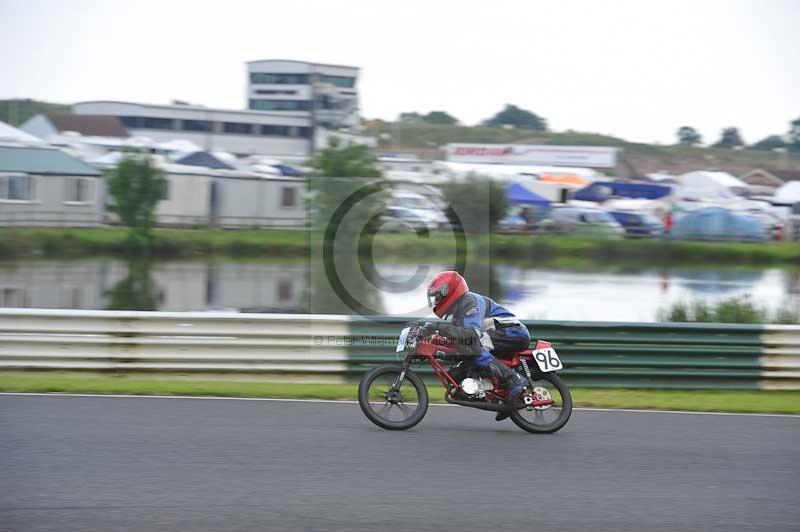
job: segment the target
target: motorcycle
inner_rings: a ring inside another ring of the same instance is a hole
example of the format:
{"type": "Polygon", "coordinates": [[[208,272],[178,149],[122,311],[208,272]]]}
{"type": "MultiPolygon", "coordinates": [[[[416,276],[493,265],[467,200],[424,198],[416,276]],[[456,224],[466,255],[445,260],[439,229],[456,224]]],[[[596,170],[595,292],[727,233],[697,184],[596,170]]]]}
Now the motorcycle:
{"type": "Polygon", "coordinates": [[[500,386],[496,377],[482,375],[460,355],[455,341],[435,333],[428,337],[419,335],[421,325],[413,324],[403,329],[397,343],[398,360],[404,354],[403,363],[374,367],[366,373],[359,384],[358,395],[359,404],[364,415],[376,425],[388,430],[407,430],[418,424],[426,414],[429,402],[427,387],[421,377],[409,367],[413,364],[429,364],[445,389],[444,398],[448,403],[490,411],[508,413],[511,420],[520,428],[531,433],[553,433],[563,428],[571,416],[572,400],[568,388],[556,373],[563,365],[555,350],[549,342],[538,340],[533,348],[526,349],[497,359],[524,377],[527,383],[523,391],[513,402],[508,400],[507,391],[500,386]]]}

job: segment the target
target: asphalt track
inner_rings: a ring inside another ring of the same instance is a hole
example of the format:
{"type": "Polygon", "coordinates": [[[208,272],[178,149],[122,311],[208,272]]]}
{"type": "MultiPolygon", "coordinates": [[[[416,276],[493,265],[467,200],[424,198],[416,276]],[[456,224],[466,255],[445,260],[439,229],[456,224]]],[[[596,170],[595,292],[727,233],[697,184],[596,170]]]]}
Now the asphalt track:
{"type": "Polygon", "coordinates": [[[800,418],[595,411],[576,411],[567,428],[551,436],[528,435],[509,422],[495,423],[490,413],[455,407],[432,406],[422,424],[408,432],[387,432],[368,423],[355,404],[302,402],[0,395],[0,531],[286,531],[459,530],[499,529],[563,531],[800,530],[800,418]]]}

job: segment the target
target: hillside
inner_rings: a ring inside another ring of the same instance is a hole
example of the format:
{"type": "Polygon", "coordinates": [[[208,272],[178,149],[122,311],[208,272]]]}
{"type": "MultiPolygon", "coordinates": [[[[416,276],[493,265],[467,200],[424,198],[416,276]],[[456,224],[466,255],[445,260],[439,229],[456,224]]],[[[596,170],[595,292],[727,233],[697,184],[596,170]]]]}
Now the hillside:
{"type": "Polygon", "coordinates": [[[452,142],[493,143],[528,143],[533,144],[606,146],[623,148],[626,158],[639,174],[663,171],[669,173],[678,174],[693,170],[716,168],[738,176],[756,168],[771,169],[800,169],[800,156],[796,155],[754,150],[736,150],[681,146],[654,145],[629,142],[619,138],[597,134],[576,132],[556,133],[514,129],[503,129],[478,126],[474,127],[413,123],[389,123],[373,122],[366,129],[366,133],[378,137],[381,151],[413,152],[424,158],[443,158],[442,145],[452,142]]]}
{"type": "MultiPolygon", "coordinates": [[[[741,150],[633,143],[620,138],[598,134],[569,131],[564,133],[542,132],[519,129],[507,129],[478,126],[474,127],[419,123],[393,123],[373,121],[366,126],[364,133],[378,137],[381,151],[412,152],[424,158],[442,159],[444,155],[440,147],[452,142],[485,143],[526,143],[533,144],[605,146],[622,148],[626,158],[638,174],[661,172],[678,174],[693,170],[716,168],[738,176],[757,168],[769,170],[778,169],[791,169],[800,170],[800,155],[747,149],[741,150]]],[[[0,121],[15,125],[19,125],[35,114],[53,112],[70,112],[70,105],[27,99],[0,100],[0,121]]]]}
{"type": "Polygon", "coordinates": [[[41,113],[66,113],[70,112],[70,105],[66,104],[52,103],[28,99],[10,99],[8,100],[0,100],[0,121],[5,122],[13,126],[17,126],[27,120],[31,117],[41,113]]]}

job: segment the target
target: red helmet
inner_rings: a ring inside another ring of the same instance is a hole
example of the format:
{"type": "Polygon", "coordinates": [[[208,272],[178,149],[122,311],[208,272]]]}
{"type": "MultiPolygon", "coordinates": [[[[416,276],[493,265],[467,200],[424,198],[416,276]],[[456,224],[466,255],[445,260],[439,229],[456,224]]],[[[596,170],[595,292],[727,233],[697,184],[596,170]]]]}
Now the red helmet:
{"type": "Polygon", "coordinates": [[[438,274],[434,277],[429,286],[427,292],[429,305],[437,316],[442,317],[450,313],[450,309],[457,300],[467,293],[469,289],[465,280],[457,271],[446,271],[438,274]]]}

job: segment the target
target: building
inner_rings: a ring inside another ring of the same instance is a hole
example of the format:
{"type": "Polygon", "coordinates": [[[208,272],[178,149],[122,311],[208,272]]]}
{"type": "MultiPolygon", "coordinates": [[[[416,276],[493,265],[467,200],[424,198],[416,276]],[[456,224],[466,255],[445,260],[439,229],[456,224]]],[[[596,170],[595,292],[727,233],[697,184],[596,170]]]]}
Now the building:
{"type": "Polygon", "coordinates": [[[230,110],[178,103],[162,105],[114,101],[87,101],[73,105],[71,114],[54,113],[37,115],[26,122],[21,129],[44,140],[68,142],[71,137],[79,136],[84,139],[102,139],[106,144],[130,137],[160,143],[181,140],[191,142],[207,152],[227,152],[237,156],[264,155],[296,162],[304,160],[316,148],[325,147],[332,135],[346,142],[375,145],[376,140],[347,129],[359,124],[357,83],[359,70],[355,67],[320,64],[288,60],[264,60],[246,63],[247,79],[246,110],[230,110]]]}
{"type": "Polygon", "coordinates": [[[359,69],[354,67],[287,60],[259,60],[246,63],[248,80],[247,85],[247,108],[253,110],[268,111],[286,116],[305,118],[316,126],[328,129],[337,129],[351,127],[358,124],[358,96],[357,85],[359,69]]]}
{"type": "Polygon", "coordinates": [[[766,187],[770,189],[776,189],[781,187],[786,183],[792,181],[800,181],[800,170],[771,170],[757,169],[749,172],[741,177],[741,180],[749,185],[757,187],[766,187]]]}
{"type": "Polygon", "coordinates": [[[219,170],[211,184],[209,203],[209,218],[212,225],[228,228],[261,227],[302,228],[308,224],[308,213],[305,205],[306,183],[305,178],[219,170]]]}
{"type": "Polygon", "coordinates": [[[156,141],[162,142],[180,139],[191,141],[206,151],[224,151],[240,156],[255,154],[275,156],[307,156],[311,148],[311,121],[309,117],[297,114],[270,112],[254,110],[227,110],[187,105],[157,105],[111,101],[90,101],[74,104],[72,110],[79,115],[104,115],[118,118],[131,136],[147,137],[156,141]]]}
{"type": "MultiPolygon", "coordinates": [[[[260,172],[244,164],[233,166],[206,152],[196,152],[173,161],[168,157],[160,155],[150,155],[152,161],[163,171],[167,184],[165,195],[157,205],[155,212],[157,226],[214,226],[228,228],[253,227],[275,227],[292,228],[305,227],[308,220],[307,210],[305,206],[306,182],[304,178],[282,175],[274,167],[268,167],[273,173],[260,172]]],[[[123,156],[122,152],[114,152],[96,164],[109,169],[117,165],[123,156]]],[[[117,215],[106,211],[105,222],[118,223],[117,215]]]]}
{"type": "Polygon", "coordinates": [[[59,137],[65,133],[72,132],[77,133],[84,137],[101,137],[126,138],[130,135],[122,122],[116,116],[58,113],[36,114],[20,126],[22,130],[41,139],[48,140],[59,137]]]}
{"type": "Polygon", "coordinates": [[[101,224],[103,216],[102,187],[102,172],[60,150],[50,148],[8,145],[0,147],[0,225],[49,226],[92,226],[101,224]]]}

